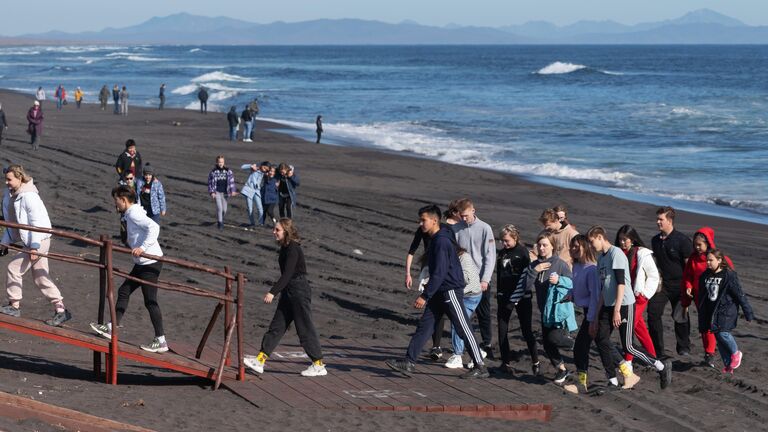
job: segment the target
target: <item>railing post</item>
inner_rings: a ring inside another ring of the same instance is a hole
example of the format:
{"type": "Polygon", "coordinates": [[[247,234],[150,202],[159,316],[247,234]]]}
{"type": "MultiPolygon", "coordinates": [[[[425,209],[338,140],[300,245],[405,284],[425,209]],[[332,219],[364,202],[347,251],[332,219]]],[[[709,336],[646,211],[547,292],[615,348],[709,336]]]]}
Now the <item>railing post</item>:
{"type": "MultiPolygon", "coordinates": [[[[224,311],[225,312],[224,319],[224,329],[225,341],[227,336],[228,331],[227,327],[230,322],[232,314],[231,307],[231,303],[225,300],[224,311]]],[[[232,296],[232,282],[229,278],[225,278],[225,296],[232,296]]],[[[231,366],[231,360],[228,352],[225,359],[225,366],[231,366]]],[[[230,274],[231,270],[229,266],[224,266],[225,273],[230,274]]]]}
{"type": "Polygon", "coordinates": [[[245,279],[243,273],[237,273],[237,317],[236,321],[237,329],[237,349],[238,371],[237,378],[240,382],[245,380],[245,369],[243,361],[244,359],[243,346],[244,342],[243,327],[244,292],[245,279]]]}
{"type": "MultiPolygon", "coordinates": [[[[100,235],[100,247],[99,262],[102,266],[99,270],[99,301],[97,321],[100,325],[104,323],[104,308],[106,293],[107,276],[106,269],[106,249],[105,242],[107,238],[106,235],[100,235]]],[[[101,372],[101,362],[102,356],[100,352],[94,350],[93,357],[93,367],[95,375],[99,376],[101,372]]]]}
{"type": "Polygon", "coordinates": [[[109,362],[108,371],[107,383],[117,385],[118,345],[118,326],[116,318],[114,287],[112,241],[108,238],[105,242],[105,265],[107,285],[107,296],[109,304],[110,317],[110,321],[112,325],[111,335],[108,364],[109,362]]]}

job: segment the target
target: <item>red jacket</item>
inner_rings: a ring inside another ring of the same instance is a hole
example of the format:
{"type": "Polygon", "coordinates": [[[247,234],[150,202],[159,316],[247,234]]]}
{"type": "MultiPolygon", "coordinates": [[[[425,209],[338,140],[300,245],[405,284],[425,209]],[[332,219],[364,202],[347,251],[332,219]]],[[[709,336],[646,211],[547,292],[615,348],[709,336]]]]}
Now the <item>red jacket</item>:
{"type": "MultiPolygon", "coordinates": [[[[700,276],[707,270],[706,256],[706,252],[702,254],[694,251],[688,260],[684,269],[681,290],[681,295],[680,299],[683,306],[689,307],[693,299],[698,305],[698,294],[699,282],[700,276]],[[686,291],[690,288],[692,297],[689,297],[686,291]]],[[[708,249],[712,249],[717,248],[714,239],[714,229],[707,227],[702,227],[696,233],[700,233],[704,235],[708,244],[708,249]]],[[[725,259],[733,270],[734,267],[732,262],[727,255],[725,259]]]]}

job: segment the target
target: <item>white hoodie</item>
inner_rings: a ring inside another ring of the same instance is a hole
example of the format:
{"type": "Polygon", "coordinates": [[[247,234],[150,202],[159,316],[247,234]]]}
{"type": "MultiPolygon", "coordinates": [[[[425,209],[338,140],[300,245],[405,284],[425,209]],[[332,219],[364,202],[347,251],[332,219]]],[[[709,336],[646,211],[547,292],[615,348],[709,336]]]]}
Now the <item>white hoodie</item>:
{"type": "MultiPolygon", "coordinates": [[[[12,195],[9,189],[5,188],[2,204],[3,212],[7,221],[42,228],[52,228],[47,210],[32,179],[26,183],[22,183],[16,194],[12,195]]],[[[52,234],[9,228],[4,231],[1,243],[7,245],[20,241],[29,249],[39,249],[43,240],[50,238],[52,234]]]]}
{"type": "MultiPolygon", "coordinates": [[[[122,219],[126,221],[127,237],[127,241],[131,249],[139,247],[143,249],[146,254],[157,256],[164,256],[159,244],[158,239],[160,228],[158,224],[148,217],[145,210],[138,204],[134,202],[126,211],[122,219]]],[[[147,265],[155,263],[157,261],[142,257],[132,257],[135,263],[141,265],[147,265]]]]}

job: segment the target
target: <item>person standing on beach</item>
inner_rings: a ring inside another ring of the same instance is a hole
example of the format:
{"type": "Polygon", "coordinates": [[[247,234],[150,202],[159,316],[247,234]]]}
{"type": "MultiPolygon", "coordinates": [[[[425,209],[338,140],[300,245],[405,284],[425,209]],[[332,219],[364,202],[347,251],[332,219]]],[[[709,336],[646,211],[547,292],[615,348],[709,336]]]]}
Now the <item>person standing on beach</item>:
{"type": "Polygon", "coordinates": [[[279,200],[277,188],[276,168],[273,166],[269,166],[263,181],[261,194],[264,210],[264,224],[266,225],[267,220],[271,221],[274,227],[277,222],[275,215],[275,208],[279,200]]]}
{"type": "Polygon", "coordinates": [[[37,90],[36,93],[35,98],[36,96],[36,101],[39,102],[39,103],[42,108],[42,104],[46,99],[46,94],[44,89],[40,86],[37,90]]]}
{"type": "Polygon", "coordinates": [[[142,207],[153,221],[159,225],[161,216],[165,216],[167,211],[165,195],[163,185],[155,176],[153,169],[148,162],[143,169],[143,178],[137,178],[135,188],[137,195],[137,201],[142,207]]]}
{"type": "Polygon", "coordinates": [[[247,105],[242,112],[240,118],[242,119],[244,127],[243,136],[243,142],[253,142],[251,138],[250,139],[252,130],[254,118],[252,117],[252,113],[247,105]]]}
{"type": "Polygon", "coordinates": [[[84,94],[80,87],[77,87],[74,94],[77,109],[80,109],[84,94]]]}
{"type": "Polygon", "coordinates": [[[56,98],[57,106],[57,110],[61,110],[63,106],[66,102],[66,91],[62,84],[60,84],[55,91],[54,97],[56,98]]]}
{"type": "Polygon", "coordinates": [[[278,345],[291,323],[295,325],[302,347],[312,362],[308,368],[301,372],[302,376],[308,377],[325,376],[327,372],[323,359],[322,350],[311,313],[311,288],[308,282],[305,260],[297,228],[291,219],[281,218],[273,229],[274,237],[280,247],[278,261],[281,272],[281,276],[263,299],[265,304],[271,304],[275,296],[279,295],[278,305],[269,327],[262,339],[260,351],[256,357],[245,357],[244,365],[260,374],[264,372],[264,366],[266,361],[278,345]]]}
{"type": "Polygon", "coordinates": [[[112,96],[114,103],[114,112],[115,116],[120,114],[120,109],[119,105],[120,101],[120,90],[117,84],[115,84],[112,90],[112,96]]]}
{"type": "Polygon", "coordinates": [[[441,214],[440,209],[434,204],[419,208],[419,219],[422,230],[430,237],[428,256],[429,280],[424,289],[412,305],[419,310],[424,310],[415,332],[410,341],[405,358],[386,360],[386,365],[394,370],[408,375],[415,371],[415,365],[424,346],[435,330],[435,324],[445,313],[468,349],[474,367],[460,377],[465,378],[485,378],[489,376],[487,369],[484,364],[482,354],[469,324],[469,318],[466,314],[463,303],[464,277],[457,251],[456,241],[450,228],[440,224],[441,214]]]}
{"type": "Polygon", "coordinates": [[[237,135],[239,124],[239,117],[236,111],[236,106],[232,105],[227,115],[227,119],[229,128],[230,136],[230,141],[237,141],[237,135]]]}
{"type": "Polygon", "coordinates": [[[568,250],[568,246],[572,238],[579,232],[568,224],[567,220],[564,216],[562,222],[556,209],[545,209],[541,215],[539,221],[545,229],[554,233],[558,249],[554,252],[570,266],[572,263],[570,254],[568,250]]]}
{"type": "MultiPolygon", "coordinates": [[[[127,233],[127,243],[131,249],[134,265],[130,273],[132,277],[151,283],[157,283],[162,269],[162,262],[141,255],[146,254],[159,257],[164,255],[158,241],[160,226],[147,216],[144,210],[136,201],[136,193],[127,186],[118,186],[111,190],[116,209],[123,217],[126,223],[127,233]]],[[[168,345],[164,334],[162,314],[158,301],[158,288],[145,283],[126,279],[118,290],[118,297],[115,304],[116,316],[116,325],[119,326],[129,303],[130,296],[137,288],[141,287],[145,307],[148,311],[154,330],[155,337],[149,344],[140,346],[143,350],[156,353],[163,353],[168,351],[168,345]]],[[[98,334],[111,340],[112,323],[100,324],[91,322],[90,327],[98,334]]]]}
{"type": "Polygon", "coordinates": [[[457,201],[456,206],[462,221],[452,226],[455,237],[460,247],[468,251],[476,265],[480,269],[482,296],[481,301],[476,311],[482,340],[482,350],[492,358],[492,323],[490,303],[491,292],[490,287],[490,282],[493,276],[496,259],[496,252],[494,235],[491,226],[477,218],[474,206],[470,199],[466,198],[457,201]]]}
{"type": "Polygon", "coordinates": [[[209,95],[205,87],[201,87],[197,95],[200,102],[200,110],[201,114],[207,114],[207,103],[209,96],[209,95]]]}
{"type": "Polygon", "coordinates": [[[225,166],[225,158],[219,154],[216,159],[216,166],[210,172],[208,178],[208,191],[212,199],[215,201],[217,209],[217,226],[221,231],[224,227],[224,221],[227,211],[227,201],[228,197],[235,196],[237,193],[233,171],[225,166]]]}
{"type": "Polygon", "coordinates": [[[2,104],[0,104],[0,145],[2,145],[2,140],[6,130],[8,129],[8,125],[5,113],[3,109],[2,108],[2,104]]]}
{"type": "Polygon", "coordinates": [[[103,86],[100,91],[99,94],[100,107],[102,111],[105,111],[109,98],[109,91],[106,85],[103,85],[103,86]]]}
{"type": "Polygon", "coordinates": [[[125,144],[125,150],[118,158],[115,164],[115,168],[117,173],[121,179],[125,179],[128,173],[133,174],[134,178],[138,180],[142,177],[142,159],[140,154],[137,150],[135,141],[132,139],[128,139],[125,144]]]}
{"type": "Polygon", "coordinates": [[[248,107],[251,112],[251,116],[253,120],[251,130],[249,137],[252,141],[255,140],[256,118],[259,113],[259,106],[258,101],[255,97],[254,100],[249,103],[248,107]]]}
{"type": "MultiPolygon", "coordinates": [[[[655,257],[662,282],[662,290],[651,298],[648,305],[648,325],[651,338],[659,356],[665,356],[662,318],[666,304],[670,303],[673,315],[681,300],[680,292],[682,284],[683,272],[689,256],[693,253],[693,246],[691,240],[685,235],[674,229],[675,211],[671,206],[657,208],[656,215],[656,224],[659,230],[658,234],[651,239],[652,250],[655,257]]],[[[675,321],[674,325],[676,340],[676,350],[678,355],[685,356],[690,355],[690,323],[687,315],[683,315],[685,320],[681,322],[675,321]]]]}
{"type": "Polygon", "coordinates": [[[667,388],[672,380],[672,362],[670,358],[663,362],[649,354],[641,348],[633,346],[634,312],[635,299],[631,289],[631,283],[629,263],[625,254],[608,240],[604,228],[595,225],[587,232],[587,237],[592,247],[598,255],[597,267],[601,282],[601,300],[598,306],[599,311],[597,321],[590,324],[590,333],[597,341],[601,358],[609,377],[610,389],[616,389],[618,382],[615,375],[615,368],[618,367],[624,377],[623,389],[633,388],[640,380],[626,360],[616,363],[615,349],[610,340],[613,330],[619,328],[620,340],[624,353],[629,353],[646,365],[655,368],[659,374],[661,389],[667,388]]]}
{"type": "Polygon", "coordinates": [[[323,130],[322,115],[318,115],[316,118],[316,123],[315,121],[316,127],[316,132],[317,138],[315,142],[319,144],[321,140],[321,136],[323,132],[323,130]]]}
{"type": "MultiPolygon", "coordinates": [[[[20,318],[20,303],[22,299],[22,287],[23,277],[31,268],[35,284],[41,291],[43,295],[54,307],[54,314],[52,318],[45,321],[47,325],[58,326],[71,319],[72,315],[65,307],[60,291],[50,276],[47,254],[50,252],[51,234],[15,228],[6,228],[0,241],[0,256],[8,255],[8,246],[17,243],[21,243],[25,251],[18,252],[7,265],[6,289],[9,303],[0,309],[0,313],[20,318]]],[[[19,224],[48,229],[52,227],[47,210],[32,179],[21,165],[11,165],[4,170],[7,189],[4,192],[2,204],[3,214],[6,221],[19,224]]]]}
{"type": "Polygon", "coordinates": [[[121,114],[125,116],[129,115],[128,114],[128,104],[129,94],[125,85],[124,87],[123,85],[122,89],[119,94],[121,107],[121,114]]]}
{"type": "Polygon", "coordinates": [[[285,163],[281,163],[278,167],[278,178],[277,176],[279,199],[278,206],[280,217],[284,217],[293,218],[293,209],[297,202],[296,199],[296,189],[300,184],[299,176],[295,172],[294,167],[285,163]]]}
{"type": "Polygon", "coordinates": [[[164,109],[165,101],[165,87],[166,87],[165,83],[162,83],[159,89],[159,110],[163,110],[164,109]]]}
{"type": "Polygon", "coordinates": [[[256,223],[260,225],[264,225],[264,211],[262,203],[262,185],[270,165],[269,161],[263,161],[257,166],[256,164],[246,165],[242,168],[251,170],[251,173],[240,192],[246,199],[248,217],[250,227],[255,227],[256,223]]]}
{"type": "Polygon", "coordinates": [[[39,148],[40,138],[43,132],[43,122],[44,116],[39,102],[36,100],[28,111],[27,116],[28,125],[27,132],[30,136],[32,146],[34,151],[39,148]]]}

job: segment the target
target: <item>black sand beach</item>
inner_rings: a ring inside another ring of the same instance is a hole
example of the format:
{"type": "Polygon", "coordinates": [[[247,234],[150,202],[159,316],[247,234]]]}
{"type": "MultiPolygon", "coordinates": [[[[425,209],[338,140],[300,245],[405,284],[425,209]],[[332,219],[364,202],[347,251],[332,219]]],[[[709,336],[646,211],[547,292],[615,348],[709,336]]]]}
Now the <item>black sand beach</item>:
{"type": "MultiPolygon", "coordinates": [[[[444,204],[464,195],[473,198],[479,216],[496,230],[506,223],[518,225],[527,244],[539,230],[537,219],[542,209],[561,203],[568,205],[570,219],[581,232],[600,223],[613,235],[620,224],[633,224],[648,242],[655,232],[655,206],[590,193],[535,184],[514,176],[358,148],[317,145],[269,130],[277,125],[259,122],[255,143],[228,142],[225,114],[201,115],[194,111],[132,108],[125,118],[86,103],[79,111],[72,104],[57,112],[50,101],[45,105],[45,132],[38,152],[29,146],[24,117],[33,100],[28,96],[0,90],[0,100],[11,125],[0,148],[0,163],[21,163],[35,179],[55,227],[94,237],[117,234],[118,220],[109,193],[116,180],[113,165],[128,138],[135,139],[144,161],[151,163],[165,187],[169,212],[162,222],[161,241],[166,254],[219,267],[229,265],[247,275],[246,336],[257,345],[272,315],[274,308],[260,301],[279,271],[270,229],[245,230],[245,203],[240,195],[231,200],[226,229],[219,231],[215,225],[215,206],[206,192],[206,177],[217,155],[223,154],[241,186],[248,174],[239,165],[263,160],[291,163],[301,177],[296,215],[314,293],[314,315],[321,338],[337,337],[388,341],[405,346],[419,315],[410,305],[415,295],[403,289],[405,253],[416,226],[416,209],[429,202],[444,204]]],[[[768,230],[762,225],[682,212],[678,214],[676,227],[690,236],[702,225],[715,228],[718,244],[732,257],[758,320],[748,324],[742,320],[734,333],[746,358],[733,379],[697,365],[703,355],[697,334],[691,334],[693,353],[689,360],[676,359],[674,384],[665,391],[659,390],[655,374],[648,373],[635,391],[595,398],[566,395],[556,386],[508,380],[533,401],[553,404],[553,418],[549,424],[528,423],[523,425],[502,421],[417,413],[375,413],[319,410],[292,412],[259,410],[227,390],[211,392],[209,382],[128,362],[121,365],[121,386],[109,386],[92,379],[91,352],[0,330],[0,390],[102,417],[157,430],[276,430],[297,429],[350,430],[468,430],[559,429],[689,431],[712,430],[762,430],[768,418],[768,368],[763,364],[768,352],[768,277],[763,270],[768,253],[768,230]],[[211,417],[212,412],[225,413],[223,424],[211,417]]],[[[97,316],[98,274],[53,262],[50,267],[74,316],[71,326],[85,330],[97,316]]],[[[160,293],[169,343],[196,344],[215,305],[172,293],[160,293]]],[[[142,344],[151,338],[151,325],[137,292],[124,319],[123,338],[142,344]]],[[[27,317],[43,317],[51,312],[30,279],[26,279],[23,312],[27,317]]],[[[47,430],[33,421],[18,423],[0,416],[1,430],[47,430]]],[[[60,240],[53,245],[55,251],[82,253],[76,246],[60,240]]],[[[664,330],[668,348],[675,345],[671,317],[664,330]]],[[[524,346],[513,318],[513,345],[518,350],[524,346]]],[[[190,276],[171,270],[165,276],[183,281],[190,276]]],[[[197,277],[186,281],[204,286],[213,279],[197,277]]],[[[529,360],[524,356],[517,368],[527,374],[529,360]]],[[[602,382],[604,373],[596,367],[590,378],[602,382]]],[[[551,365],[542,361],[545,376],[552,376],[551,365]]]]}

